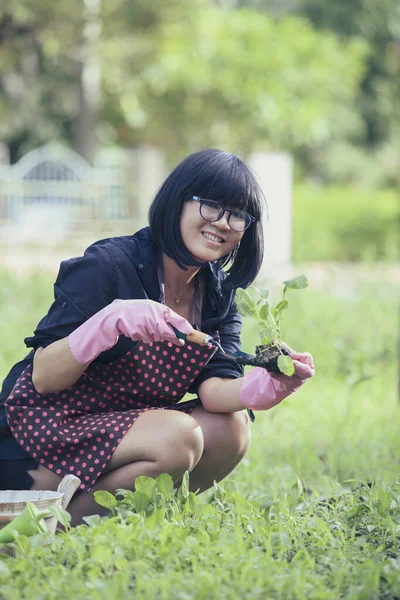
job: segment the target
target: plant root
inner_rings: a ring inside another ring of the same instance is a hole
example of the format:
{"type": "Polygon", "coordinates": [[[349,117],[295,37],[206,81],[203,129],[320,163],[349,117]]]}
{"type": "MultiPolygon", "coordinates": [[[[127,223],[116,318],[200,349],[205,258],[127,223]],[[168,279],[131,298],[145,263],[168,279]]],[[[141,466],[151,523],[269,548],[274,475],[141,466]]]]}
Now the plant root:
{"type": "Polygon", "coordinates": [[[267,346],[263,345],[261,346],[256,346],[255,350],[256,354],[253,358],[243,357],[239,357],[235,358],[235,362],[244,366],[255,366],[265,368],[270,373],[281,373],[278,367],[278,359],[280,354],[289,355],[289,352],[283,348],[279,349],[275,346],[267,346]]]}

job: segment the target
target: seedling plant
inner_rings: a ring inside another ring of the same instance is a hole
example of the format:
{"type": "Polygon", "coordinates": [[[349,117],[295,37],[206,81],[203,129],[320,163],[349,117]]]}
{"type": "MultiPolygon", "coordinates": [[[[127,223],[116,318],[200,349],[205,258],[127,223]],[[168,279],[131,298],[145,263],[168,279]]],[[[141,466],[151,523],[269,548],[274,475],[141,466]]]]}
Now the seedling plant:
{"type": "Polygon", "coordinates": [[[284,281],[282,298],[274,307],[269,300],[269,290],[265,288],[260,290],[251,286],[246,290],[241,288],[237,290],[237,304],[239,312],[244,316],[249,316],[256,320],[259,327],[259,333],[261,340],[261,344],[255,347],[256,356],[252,358],[245,356],[235,359],[239,364],[264,367],[270,372],[281,373],[290,376],[294,374],[295,368],[292,360],[282,343],[282,331],[283,317],[289,306],[286,296],[288,290],[297,290],[304,289],[309,285],[306,275],[301,275],[292,279],[284,281]]]}

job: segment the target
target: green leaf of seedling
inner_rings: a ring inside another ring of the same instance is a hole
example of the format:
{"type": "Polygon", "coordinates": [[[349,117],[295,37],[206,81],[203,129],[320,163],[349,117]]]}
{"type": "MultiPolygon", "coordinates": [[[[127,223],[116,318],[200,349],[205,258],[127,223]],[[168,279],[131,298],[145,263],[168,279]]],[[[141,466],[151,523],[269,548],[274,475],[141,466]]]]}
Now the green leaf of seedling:
{"type": "Polygon", "coordinates": [[[185,506],[185,512],[188,513],[194,513],[198,505],[199,501],[195,493],[191,492],[189,492],[187,500],[185,506]]]}
{"type": "Polygon", "coordinates": [[[284,311],[289,305],[288,301],[286,300],[281,300],[277,305],[274,310],[274,315],[276,316],[284,311]]]}
{"type": "Polygon", "coordinates": [[[178,501],[182,504],[185,504],[189,495],[189,475],[188,471],[186,471],[183,476],[181,485],[179,488],[177,496],[178,501]]]}
{"type": "Polygon", "coordinates": [[[214,480],[213,483],[213,490],[214,494],[213,494],[215,498],[220,499],[222,498],[222,493],[221,489],[216,480],[214,480]]]}
{"type": "Polygon", "coordinates": [[[70,515],[67,511],[59,507],[55,506],[49,506],[48,510],[58,521],[65,529],[69,529],[70,527],[71,516],[70,515]]]}
{"type": "Polygon", "coordinates": [[[276,338],[277,334],[276,330],[272,327],[266,327],[266,328],[262,330],[259,333],[262,346],[263,345],[267,345],[271,344],[274,340],[276,338]]]}
{"type": "Polygon", "coordinates": [[[295,370],[293,362],[290,356],[284,355],[280,355],[277,362],[279,370],[284,374],[288,376],[292,376],[294,374],[295,370]]]}
{"type": "Polygon", "coordinates": [[[150,498],[154,497],[157,485],[157,481],[156,480],[146,476],[138,476],[135,481],[135,490],[138,492],[142,492],[150,498]]]}
{"type": "Polygon", "coordinates": [[[32,549],[36,549],[42,547],[47,543],[50,541],[50,533],[48,530],[47,532],[41,533],[36,534],[27,538],[29,541],[30,546],[32,549]]]}
{"type": "Polygon", "coordinates": [[[238,288],[236,294],[238,298],[244,302],[245,302],[251,306],[252,304],[253,306],[253,300],[251,296],[247,291],[242,288],[238,288]]]}
{"type": "Polygon", "coordinates": [[[264,304],[261,307],[259,311],[259,314],[260,318],[266,321],[267,321],[271,314],[271,304],[266,300],[264,304]]]}
{"type": "Polygon", "coordinates": [[[134,501],[132,499],[132,497],[135,492],[132,492],[132,490],[125,490],[122,488],[117,488],[119,489],[115,490],[115,494],[118,498],[121,497],[123,498],[124,502],[128,502],[127,503],[134,501]]]}
{"type": "MultiPolygon", "coordinates": [[[[133,503],[135,508],[137,512],[142,513],[140,512],[145,512],[148,507],[151,503],[151,498],[147,495],[144,493],[139,491],[135,491],[133,495],[133,503]]],[[[135,483],[136,485],[136,480],[135,483]]]]}
{"type": "Polygon", "coordinates": [[[164,521],[166,515],[166,511],[165,508],[161,507],[157,509],[149,516],[148,516],[145,522],[145,526],[150,529],[154,528],[155,527],[164,521]]]}
{"type": "Polygon", "coordinates": [[[308,287],[308,280],[306,276],[305,275],[301,275],[291,279],[283,282],[284,286],[284,292],[289,289],[295,290],[296,289],[304,289],[308,287]]]}
{"type": "Polygon", "coordinates": [[[260,295],[263,299],[267,300],[267,299],[269,295],[269,290],[266,288],[264,288],[260,290],[260,295]]]}
{"type": "Polygon", "coordinates": [[[98,491],[94,492],[94,499],[96,503],[111,511],[115,509],[117,505],[117,501],[114,495],[107,491],[103,490],[98,491]]]}
{"type": "Polygon", "coordinates": [[[175,492],[172,477],[168,474],[165,473],[158,476],[156,480],[157,491],[163,495],[167,499],[173,498],[175,492]]]}
{"type": "Polygon", "coordinates": [[[239,300],[238,300],[236,304],[239,312],[242,316],[252,316],[253,314],[253,309],[249,307],[246,303],[239,300]]]}
{"type": "Polygon", "coordinates": [[[94,515],[85,516],[83,517],[83,521],[90,527],[94,527],[98,525],[100,523],[101,519],[100,515],[96,514],[92,514],[94,515]]]}
{"type": "Polygon", "coordinates": [[[255,314],[256,310],[256,304],[253,300],[249,293],[241,288],[237,290],[236,297],[237,307],[240,313],[244,316],[249,315],[251,316],[255,314]]]}

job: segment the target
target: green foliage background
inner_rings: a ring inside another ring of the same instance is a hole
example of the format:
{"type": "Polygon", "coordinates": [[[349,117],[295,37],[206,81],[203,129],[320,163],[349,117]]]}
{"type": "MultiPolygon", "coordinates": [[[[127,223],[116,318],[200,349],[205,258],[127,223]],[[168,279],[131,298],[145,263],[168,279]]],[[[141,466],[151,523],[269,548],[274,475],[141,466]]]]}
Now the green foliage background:
{"type": "Polygon", "coordinates": [[[293,216],[293,257],[296,262],[315,261],[336,261],[349,262],[362,261],[367,262],[382,261],[392,262],[400,260],[400,200],[398,191],[394,189],[361,188],[356,186],[323,186],[310,183],[299,183],[294,187],[293,216]]]}
{"type": "Polygon", "coordinates": [[[99,68],[100,88],[91,108],[96,111],[95,134],[98,145],[152,143],[166,148],[171,165],[185,153],[206,146],[219,146],[245,155],[255,148],[291,150],[296,156],[300,176],[311,174],[326,181],[360,181],[368,174],[358,166],[377,157],[384,164],[376,185],[392,185],[398,181],[398,136],[399,54],[400,18],[396,0],[359,0],[355,2],[319,0],[249,0],[245,1],[181,0],[78,1],[72,10],[66,0],[54,4],[46,0],[5,0],[0,7],[0,109],[3,117],[0,129],[0,138],[9,144],[13,160],[40,143],[57,138],[80,149],[79,132],[83,110],[82,93],[96,91],[97,82],[93,67],[99,68]],[[83,67],[88,67],[86,89],[82,89],[83,67]]]}

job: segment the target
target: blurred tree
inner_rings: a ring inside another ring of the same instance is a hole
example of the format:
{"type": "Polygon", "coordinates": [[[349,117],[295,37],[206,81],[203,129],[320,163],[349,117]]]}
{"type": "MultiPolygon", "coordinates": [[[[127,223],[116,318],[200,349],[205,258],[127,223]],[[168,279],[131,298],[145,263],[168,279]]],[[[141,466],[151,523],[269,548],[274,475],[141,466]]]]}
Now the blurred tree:
{"type": "MultiPolygon", "coordinates": [[[[151,141],[168,147],[173,155],[209,145],[223,146],[246,153],[255,148],[294,148],[300,145],[317,144],[333,137],[339,139],[360,128],[361,124],[354,109],[353,101],[363,70],[365,45],[359,41],[339,44],[333,34],[319,34],[304,20],[292,16],[277,22],[271,17],[249,10],[224,10],[207,1],[193,0],[189,10],[166,20],[151,41],[157,44],[157,56],[152,56],[148,47],[147,62],[143,56],[144,40],[132,35],[127,14],[122,17],[127,28],[126,37],[122,35],[120,26],[111,18],[106,19],[119,35],[114,40],[109,37],[102,59],[105,96],[105,121],[114,127],[117,141],[132,143],[138,140],[151,141]]],[[[113,0],[113,5],[123,4],[123,0],[113,0]]]]}
{"type": "Polygon", "coordinates": [[[238,0],[237,5],[250,7],[276,16],[290,13],[307,17],[318,30],[331,30],[344,40],[357,36],[367,41],[370,49],[358,96],[358,109],[365,123],[365,140],[371,147],[385,141],[400,138],[400,4],[398,0],[319,0],[238,0]]]}
{"type": "Polygon", "coordinates": [[[393,133],[398,138],[400,131],[400,5],[399,0],[354,0],[350,2],[343,0],[332,2],[317,0],[300,0],[300,11],[310,19],[315,26],[321,29],[330,29],[336,31],[340,36],[348,38],[355,35],[361,36],[368,41],[371,51],[368,58],[367,67],[360,87],[359,108],[366,124],[366,139],[368,144],[374,145],[391,138],[393,133]]]}
{"type": "Polygon", "coordinates": [[[112,128],[108,128],[101,113],[101,98],[97,92],[102,69],[101,56],[107,57],[111,70],[118,67],[120,57],[129,56],[134,69],[128,69],[127,77],[133,72],[139,77],[142,68],[157,60],[158,49],[157,38],[161,27],[190,8],[184,0],[155,0],[151,3],[140,0],[125,2],[109,0],[101,11],[101,0],[78,0],[73,9],[69,0],[60,0],[56,3],[46,0],[3,0],[0,9],[0,109],[2,116],[0,127],[0,138],[9,144],[13,161],[28,150],[51,139],[65,140],[90,161],[93,150],[94,128],[97,122],[101,141],[111,139],[112,128]],[[96,120],[95,109],[100,113],[96,120]]]}
{"type": "Polygon", "coordinates": [[[73,120],[79,110],[78,100],[79,74],[83,50],[82,46],[84,19],[83,11],[71,11],[71,3],[65,0],[54,3],[49,0],[3,0],[0,9],[0,111],[2,118],[0,125],[0,137],[10,145],[11,155],[14,159],[27,150],[49,139],[71,138],[73,120]]]}
{"type": "Polygon", "coordinates": [[[90,118],[95,124],[86,102],[88,93],[97,88],[101,69],[101,95],[98,107],[97,138],[101,144],[116,143],[130,146],[140,143],[154,143],[168,149],[172,160],[182,153],[206,146],[217,145],[246,153],[255,148],[297,148],[317,145],[359,134],[362,124],[354,108],[354,100],[362,77],[366,53],[365,43],[357,39],[339,43],[333,33],[316,32],[308,22],[294,15],[280,19],[248,9],[233,9],[230,2],[215,3],[210,0],[108,0],[100,5],[99,0],[83,0],[71,10],[71,4],[65,0],[54,3],[44,0],[4,0],[0,10],[0,109],[4,117],[0,130],[1,138],[10,143],[14,158],[38,143],[55,138],[70,140],[83,155],[91,154],[85,143],[90,135],[90,118]]]}

